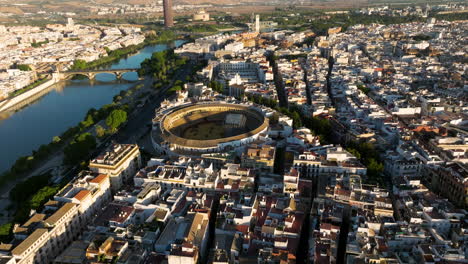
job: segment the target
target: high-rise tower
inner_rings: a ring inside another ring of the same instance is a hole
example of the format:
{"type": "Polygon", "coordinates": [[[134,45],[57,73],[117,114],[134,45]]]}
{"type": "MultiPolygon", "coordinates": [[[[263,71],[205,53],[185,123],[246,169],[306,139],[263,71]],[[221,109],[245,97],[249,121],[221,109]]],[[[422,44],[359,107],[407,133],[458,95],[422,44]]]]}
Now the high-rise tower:
{"type": "Polygon", "coordinates": [[[255,18],[255,31],[258,33],[260,33],[260,15],[257,14],[255,18]]]}
{"type": "Polygon", "coordinates": [[[73,29],[74,27],[74,23],[73,18],[68,18],[67,21],[67,28],[69,29],[73,29]]]}
{"type": "Polygon", "coordinates": [[[163,0],[164,18],[164,25],[167,27],[171,27],[174,25],[173,16],[173,11],[172,0],[163,0]]]}

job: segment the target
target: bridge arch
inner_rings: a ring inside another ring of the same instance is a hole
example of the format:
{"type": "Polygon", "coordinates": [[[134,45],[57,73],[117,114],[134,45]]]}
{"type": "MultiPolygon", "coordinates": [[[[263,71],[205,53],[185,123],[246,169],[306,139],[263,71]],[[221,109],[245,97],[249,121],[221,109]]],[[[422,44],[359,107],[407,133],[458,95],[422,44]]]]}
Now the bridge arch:
{"type": "Polygon", "coordinates": [[[121,72],[117,74],[116,75],[116,76],[118,80],[135,81],[142,78],[138,75],[138,71],[134,70],[136,71],[121,72]],[[128,78],[134,76],[136,76],[136,80],[132,78],[131,79],[131,80],[128,78]]]}
{"type": "Polygon", "coordinates": [[[96,75],[103,73],[112,74],[116,77],[117,80],[122,79],[124,74],[131,72],[133,72],[137,74],[138,78],[140,78],[138,75],[138,69],[107,69],[105,70],[86,70],[72,71],[57,73],[56,76],[57,76],[61,79],[69,79],[73,77],[73,76],[80,75],[86,76],[88,79],[92,80],[96,78],[96,75]]]}
{"type": "Polygon", "coordinates": [[[94,79],[98,77],[99,75],[99,81],[108,82],[112,82],[116,80],[119,80],[121,76],[119,76],[120,74],[113,73],[109,72],[101,72],[99,73],[94,73],[93,79],[94,77],[94,79]]]}
{"type": "Polygon", "coordinates": [[[80,78],[80,79],[84,77],[85,78],[89,79],[90,80],[94,78],[94,76],[90,76],[89,74],[85,73],[71,73],[67,75],[63,78],[66,79],[80,78]]]}

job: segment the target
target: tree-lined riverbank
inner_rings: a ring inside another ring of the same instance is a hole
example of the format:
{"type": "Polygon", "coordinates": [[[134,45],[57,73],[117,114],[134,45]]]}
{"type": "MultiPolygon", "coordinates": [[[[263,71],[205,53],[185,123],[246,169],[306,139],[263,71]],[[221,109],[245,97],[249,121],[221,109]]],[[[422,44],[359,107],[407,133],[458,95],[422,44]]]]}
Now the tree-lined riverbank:
{"type": "MultiPolygon", "coordinates": [[[[24,171],[25,166],[34,154],[41,156],[49,152],[49,148],[41,145],[46,144],[53,144],[52,140],[56,135],[65,138],[70,134],[70,129],[83,119],[90,108],[98,109],[104,105],[112,102],[113,97],[135,85],[128,82],[115,82],[115,77],[103,74],[98,76],[99,84],[92,83],[88,80],[68,81],[57,86],[46,95],[30,105],[14,113],[5,119],[0,121],[0,143],[3,147],[0,151],[1,164],[0,171],[4,171],[13,166],[14,174],[24,171]],[[14,164],[17,159],[19,160],[17,165],[14,164]]],[[[168,49],[168,44],[158,44],[145,47],[135,55],[123,58],[119,62],[108,66],[113,69],[124,68],[137,68],[143,60],[151,57],[154,52],[168,49]]],[[[137,80],[136,74],[128,73],[125,78],[137,80]]],[[[177,41],[173,44],[178,47],[183,41],[177,41]]],[[[0,178],[0,186],[5,182],[0,178]]],[[[9,179],[17,177],[13,175],[9,179]]]]}

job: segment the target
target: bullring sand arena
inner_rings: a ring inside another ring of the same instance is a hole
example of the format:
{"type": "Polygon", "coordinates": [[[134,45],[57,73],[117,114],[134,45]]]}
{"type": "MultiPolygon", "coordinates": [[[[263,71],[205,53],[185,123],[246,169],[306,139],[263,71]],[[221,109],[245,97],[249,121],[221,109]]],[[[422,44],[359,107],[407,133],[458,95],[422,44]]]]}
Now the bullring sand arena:
{"type": "Polygon", "coordinates": [[[251,106],[238,104],[216,103],[205,103],[201,104],[192,104],[187,106],[177,107],[170,111],[160,120],[159,129],[160,136],[166,145],[170,146],[171,151],[177,150],[201,153],[215,152],[238,147],[244,144],[255,140],[260,133],[265,132],[268,127],[268,118],[265,118],[261,110],[251,106]]]}

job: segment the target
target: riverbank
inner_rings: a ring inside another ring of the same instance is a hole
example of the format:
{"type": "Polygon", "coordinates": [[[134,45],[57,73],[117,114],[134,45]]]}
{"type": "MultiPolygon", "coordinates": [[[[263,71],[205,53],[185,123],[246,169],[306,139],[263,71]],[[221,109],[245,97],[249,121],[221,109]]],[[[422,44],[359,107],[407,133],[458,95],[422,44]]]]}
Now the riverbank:
{"type": "MultiPolygon", "coordinates": [[[[32,151],[31,155],[21,157],[17,159],[10,169],[10,170],[0,175],[0,184],[2,193],[5,194],[3,187],[7,182],[14,180],[13,184],[17,183],[20,180],[24,179],[24,174],[39,174],[50,168],[57,167],[62,164],[49,164],[44,162],[49,156],[56,153],[56,151],[62,148],[64,144],[68,142],[78,134],[88,127],[83,126],[82,123],[87,120],[85,119],[76,125],[68,129],[58,136],[54,136],[51,142],[42,145],[37,149],[32,151]]],[[[141,84],[141,82],[136,82],[134,83],[129,83],[129,87],[124,90],[130,90],[141,84]]],[[[45,90],[56,83],[43,83],[44,87],[37,87],[45,90]]],[[[104,108],[110,108],[107,104],[101,107],[104,108]]],[[[116,103],[114,99],[111,103],[112,104],[116,103]]],[[[23,94],[21,95],[28,96],[27,94],[23,94]]],[[[38,93],[41,91],[35,91],[38,93]]]]}
{"type": "MultiPolygon", "coordinates": [[[[31,84],[26,87],[21,89],[14,92],[12,97],[6,99],[0,102],[0,113],[7,111],[24,101],[30,101],[34,99],[30,97],[32,97],[43,91],[53,85],[59,82],[59,80],[52,79],[48,79],[44,78],[35,83],[31,84]]],[[[138,51],[151,44],[142,44],[140,45],[135,45],[113,51],[112,52],[117,55],[107,56],[91,62],[87,63],[83,61],[75,61],[75,65],[82,65],[77,67],[72,67],[73,70],[80,70],[91,69],[96,68],[103,65],[108,65],[129,55],[137,53],[138,51]]]]}
{"type": "MultiPolygon", "coordinates": [[[[187,75],[193,74],[193,64],[188,63],[175,68],[170,74],[170,78],[161,89],[153,89],[153,78],[148,78],[138,83],[135,87],[125,91],[122,96],[115,96],[112,105],[119,105],[127,109],[128,113],[128,121],[123,124],[115,134],[109,134],[101,139],[97,147],[89,152],[87,156],[83,160],[89,160],[89,158],[103,151],[110,142],[114,141],[122,143],[135,143],[142,140],[149,131],[147,124],[151,121],[154,116],[154,109],[157,108],[166,96],[169,88],[185,79],[187,75]],[[140,101],[147,102],[142,107],[140,101]]],[[[28,202],[32,199],[24,199],[17,201],[11,206],[6,205],[11,202],[3,191],[4,198],[0,201],[0,208],[4,212],[2,215],[2,220],[0,228],[7,241],[11,236],[12,220],[14,215],[15,222],[21,222],[29,210],[26,210],[22,207],[32,208],[43,205],[47,201],[47,197],[54,194],[53,192],[58,189],[56,186],[60,186],[74,176],[83,165],[73,164],[73,168],[65,174],[69,176],[62,178],[55,178],[54,182],[41,189],[37,186],[38,192],[32,192],[30,187],[23,187],[28,189],[31,196],[35,198],[35,203],[28,202]],[[19,210],[12,215],[8,215],[6,208],[15,209],[19,210]]],[[[108,105],[104,105],[100,110],[90,110],[80,125],[81,126],[89,120],[89,116],[102,116],[95,112],[108,111],[108,105]]],[[[101,119],[101,121],[94,120],[92,124],[87,123],[87,129],[79,133],[91,133],[106,119],[101,119]]],[[[53,160],[60,156],[61,161],[64,157],[63,153],[51,155],[53,160]]],[[[60,148],[56,153],[60,152],[64,148],[60,148]]],[[[14,195],[18,195],[17,187],[14,195]]],[[[22,195],[23,191],[18,193],[22,195]]]]}
{"type": "MultiPolygon", "coordinates": [[[[162,44],[168,44],[177,40],[184,40],[189,41],[190,38],[178,38],[173,35],[161,34],[159,36],[151,37],[146,37],[143,43],[122,48],[112,51],[108,50],[108,55],[93,61],[89,62],[78,60],[75,61],[71,68],[73,70],[89,70],[98,68],[107,65],[109,65],[127,57],[138,53],[139,51],[148,46],[162,44]]],[[[50,86],[58,82],[50,83],[50,78],[45,77],[25,87],[15,91],[7,98],[1,101],[0,102],[0,114],[13,106],[18,101],[25,100],[25,96],[19,97],[20,96],[26,94],[26,96],[32,96],[45,89],[42,83],[48,82],[50,86]],[[4,105],[9,105],[6,107],[2,106],[4,105]],[[12,101],[8,102],[5,101],[12,101]]]]}
{"type": "Polygon", "coordinates": [[[0,102],[0,113],[11,110],[16,107],[20,104],[26,101],[31,101],[34,97],[47,89],[51,86],[57,83],[57,81],[53,79],[44,79],[40,84],[36,86],[29,89],[27,89],[22,93],[17,95],[10,98],[8,98],[0,102]]]}
{"type": "Polygon", "coordinates": [[[65,150],[76,138],[83,134],[89,133],[97,138],[97,142],[101,145],[103,142],[107,142],[108,138],[111,134],[107,133],[100,138],[96,135],[97,127],[102,125],[103,121],[109,115],[111,111],[118,109],[126,109],[129,111],[136,108],[136,103],[144,91],[141,89],[144,85],[145,89],[151,89],[151,81],[140,81],[132,84],[132,86],[114,97],[112,103],[103,106],[98,110],[91,109],[87,112],[93,112],[95,116],[100,116],[101,118],[89,123],[89,114],[86,115],[84,119],[75,126],[68,129],[59,136],[54,137],[50,143],[42,145],[29,156],[22,157],[17,160],[10,170],[4,173],[0,177],[0,191],[2,194],[0,198],[0,211],[4,212],[0,219],[0,225],[9,222],[14,217],[15,221],[23,220],[29,211],[20,210],[20,214],[9,215],[8,211],[13,207],[10,200],[10,193],[13,188],[22,182],[36,176],[52,172],[50,182],[55,186],[67,172],[70,167],[64,166],[65,150]]]}
{"type": "Polygon", "coordinates": [[[162,44],[166,44],[173,42],[177,40],[185,40],[178,38],[173,37],[171,38],[161,38],[157,37],[155,38],[151,38],[147,37],[143,43],[137,45],[133,45],[112,51],[107,51],[108,55],[91,62],[87,62],[79,60],[75,61],[73,67],[72,65],[71,70],[86,70],[95,69],[105,65],[108,65],[112,63],[125,58],[129,56],[137,53],[142,49],[148,46],[162,44]]]}
{"type": "MultiPolygon", "coordinates": [[[[190,73],[191,65],[187,64],[176,68],[171,76],[171,81],[167,81],[164,86],[159,89],[153,89],[153,78],[148,78],[135,84],[133,88],[123,91],[118,95],[114,96],[113,103],[104,106],[98,110],[91,109],[83,120],[77,127],[80,127],[80,131],[75,131],[75,135],[90,134],[97,137],[96,132],[99,126],[105,124],[106,116],[112,111],[122,109],[127,111],[129,119],[122,126],[117,133],[110,133],[98,139],[96,149],[90,150],[83,159],[86,160],[100,152],[106,147],[109,142],[116,141],[126,143],[133,143],[137,140],[142,139],[147,131],[147,123],[153,118],[154,110],[164,98],[168,89],[173,86],[176,80],[184,79],[186,75],[190,73]],[[142,102],[148,102],[140,106],[142,102]],[[95,119],[92,117],[100,117],[95,119]]],[[[15,222],[20,222],[26,218],[28,210],[18,207],[18,204],[9,206],[10,202],[8,193],[16,184],[10,183],[11,185],[8,191],[1,190],[3,194],[0,204],[0,209],[5,213],[1,215],[0,228],[9,229],[12,225],[11,219],[15,218],[15,222]],[[17,213],[8,215],[8,207],[11,209],[18,208],[17,213]]],[[[74,167],[64,175],[70,176],[62,178],[52,176],[51,187],[46,190],[51,191],[56,189],[57,184],[67,181],[76,173],[77,168],[81,168],[80,162],[77,162],[67,168],[74,167]]],[[[65,147],[70,145],[68,139],[68,143],[60,140],[61,147],[50,155],[51,159],[45,161],[43,168],[46,164],[50,165],[52,161],[61,165],[65,157],[64,153],[65,147]]],[[[32,173],[21,179],[16,179],[16,182],[22,181],[38,174],[47,173],[48,170],[43,170],[39,168],[32,173]]],[[[39,196],[34,192],[30,191],[34,197],[39,196]]],[[[55,146],[60,141],[54,141],[55,146]]],[[[70,128],[69,132],[76,129],[70,128]]],[[[4,230],[7,235],[9,230],[4,230]]],[[[30,206],[29,202],[25,202],[27,205],[30,206]]]]}
{"type": "MultiPolygon", "coordinates": [[[[151,93],[152,89],[152,78],[148,78],[134,83],[131,88],[122,91],[118,95],[114,96],[112,103],[102,106],[99,110],[91,109],[83,120],[76,126],[71,128],[63,133],[60,137],[56,137],[53,141],[33,154],[33,159],[27,160],[35,160],[35,156],[44,151],[44,149],[50,151],[49,155],[42,158],[42,160],[36,159],[39,164],[28,173],[24,174],[20,177],[16,174],[14,181],[3,184],[1,189],[0,210],[2,213],[0,216],[0,241],[9,241],[12,235],[11,231],[14,223],[22,223],[27,220],[30,210],[42,207],[45,202],[70,180],[82,166],[79,161],[69,166],[63,166],[67,155],[67,149],[82,135],[91,135],[96,138],[96,149],[101,149],[108,145],[114,138],[114,134],[109,132],[104,134],[99,137],[97,134],[98,127],[105,126],[106,118],[112,111],[116,110],[125,109],[130,114],[137,111],[137,105],[140,100],[147,100],[151,93]],[[46,181],[39,185],[32,185],[28,182],[35,182],[42,177],[46,177],[46,181]],[[90,116],[94,116],[96,118],[89,124],[90,116]],[[19,196],[25,199],[18,199],[19,196]]],[[[94,149],[87,151],[85,160],[89,158],[94,149]]]]}
{"type": "Polygon", "coordinates": [[[22,88],[11,93],[9,97],[14,97],[19,95],[42,84],[48,80],[47,77],[42,77],[44,78],[39,79],[23,88],[22,88]]]}
{"type": "MultiPolygon", "coordinates": [[[[73,127],[85,117],[88,110],[93,108],[98,109],[107,104],[111,103],[114,96],[118,95],[121,91],[130,89],[136,84],[126,81],[116,81],[114,76],[100,73],[96,81],[80,80],[70,80],[57,83],[39,93],[32,101],[24,103],[29,105],[17,111],[5,111],[0,120],[0,157],[2,161],[0,165],[0,172],[10,170],[19,159],[26,159],[49,143],[53,137],[62,135],[65,130],[73,127]]],[[[182,45],[185,41],[175,41],[174,44],[164,45],[160,44],[145,47],[136,54],[122,59],[118,62],[105,67],[109,69],[139,68],[142,61],[151,57],[153,53],[182,45]]],[[[127,73],[125,79],[131,81],[138,81],[137,73],[127,73]]]]}

